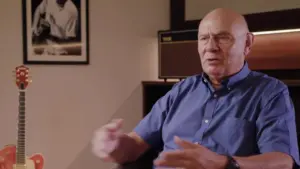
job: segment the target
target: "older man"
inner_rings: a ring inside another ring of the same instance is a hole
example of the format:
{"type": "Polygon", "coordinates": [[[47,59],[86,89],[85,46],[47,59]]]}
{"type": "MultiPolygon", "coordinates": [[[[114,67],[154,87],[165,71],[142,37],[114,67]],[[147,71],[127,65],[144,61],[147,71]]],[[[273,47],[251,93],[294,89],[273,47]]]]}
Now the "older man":
{"type": "Polygon", "coordinates": [[[118,163],[133,161],[151,147],[164,149],[154,163],[156,167],[163,167],[193,169],[256,169],[260,168],[269,169],[291,169],[299,163],[299,156],[298,151],[294,110],[287,86],[279,80],[249,69],[244,57],[250,52],[254,37],[249,31],[247,24],[242,15],[228,9],[215,9],[206,15],[202,20],[199,26],[198,37],[198,49],[204,73],[187,78],[183,81],[179,82],[164,96],[156,102],[151,111],[136,127],[133,132],[126,134],[120,132],[122,120],[116,120],[100,128],[96,133],[93,143],[93,150],[95,154],[103,159],[113,160],[118,163]]]}
{"type": "Polygon", "coordinates": [[[37,7],[34,13],[32,28],[33,33],[34,41],[38,43],[44,43],[44,40],[48,46],[48,47],[44,49],[44,54],[50,54],[54,55],[67,54],[67,50],[63,47],[58,45],[67,42],[72,42],[77,37],[76,33],[78,26],[78,10],[72,0],[42,0],[40,4],[37,7]]]}

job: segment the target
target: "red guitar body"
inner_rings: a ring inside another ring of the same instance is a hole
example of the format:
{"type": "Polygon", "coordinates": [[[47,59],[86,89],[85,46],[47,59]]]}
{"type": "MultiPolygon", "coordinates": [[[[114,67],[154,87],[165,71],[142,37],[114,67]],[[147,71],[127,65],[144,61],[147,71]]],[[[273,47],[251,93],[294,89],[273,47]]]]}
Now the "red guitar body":
{"type": "MultiPolygon", "coordinates": [[[[7,145],[1,150],[0,151],[0,169],[14,169],[16,164],[16,146],[14,145],[7,145]]],[[[27,161],[29,160],[33,162],[34,166],[34,169],[43,169],[44,165],[44,159],[42,155],[40,154],[34,154],[32,156],[28,157],[27,156],[27,161]]],[[[27,168],[29,169],[28,166],[27,168]]]]}

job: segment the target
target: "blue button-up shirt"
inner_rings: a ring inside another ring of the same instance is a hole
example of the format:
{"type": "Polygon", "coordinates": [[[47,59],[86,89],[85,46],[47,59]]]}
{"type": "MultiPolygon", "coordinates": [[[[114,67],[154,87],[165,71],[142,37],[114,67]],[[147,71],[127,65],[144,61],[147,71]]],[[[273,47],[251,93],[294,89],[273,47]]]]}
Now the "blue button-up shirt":
{"type": "Polygon", "coordinates": [[[222,83],[222,88],[217,90],[214,89],[205,74],[201,74],[189,77],[175,84],[172,89],[155,103],[151,111],[137,126],[134,130],[148,143],[155,148],[162,148],[163,152],[179,148],[174,142],[175,135],[192,142],[198,143],[220,154],[236,156],[249,156],[269,152],[283,152],[291,155],[299,166],[299,157],[294,108],[290,97],[288,88],[285,84],[278,80],[261,73],[249,70],[247,62],[241,71],[228,79],[222,83]]]}

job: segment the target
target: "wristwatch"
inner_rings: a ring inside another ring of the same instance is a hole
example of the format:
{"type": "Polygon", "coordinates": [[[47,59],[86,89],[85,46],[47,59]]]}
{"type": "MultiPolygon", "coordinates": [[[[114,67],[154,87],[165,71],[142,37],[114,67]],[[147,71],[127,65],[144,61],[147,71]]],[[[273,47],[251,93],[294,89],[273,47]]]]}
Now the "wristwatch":
{"type": "Polygon", "coordinates": [[[237,163],[235,159],[230,156],[227,156],[228,162],[225,168],[226,169],[240,169],[240,167],[238,163],[237,163]]]}

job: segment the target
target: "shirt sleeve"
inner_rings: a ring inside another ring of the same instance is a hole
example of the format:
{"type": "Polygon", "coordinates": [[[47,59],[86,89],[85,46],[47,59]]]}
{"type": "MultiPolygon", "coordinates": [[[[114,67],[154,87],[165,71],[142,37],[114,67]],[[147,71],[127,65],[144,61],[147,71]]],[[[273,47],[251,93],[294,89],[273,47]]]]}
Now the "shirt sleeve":
{"type": "Polygon", "coordinates": [[[41,0],[43,1],[39,4],[38,9],[39,7],[39,12],[41,13],[45,13],[46,11],[46,7],[48,4],[48,0],[41,0]]]}
{"type": "Polygon", "coordinates": [[[78,29],[76,29],[78,25],[78,12],[75,10],[73,13],[73,14],[68,21],[66,28],[66,37],[76,37],[76,30],[78,29]]]}
{"type": "Polygon", "coordinates": [[[163,144],[162,139],[162,129],[164,121],[168,113],[168,111],[175,97],[176,93],[175,84],[171,90],[157,101],[153,106],[151,110],[138,124],[134,129],[133,131],[137,133],[141,138],[153,148],[157,149],[161,149],[163,144]]]}
{"type": "Polygon", "coordinates": [[[272,152],[280,152],[285,153],[291,156],[298,167],[300,165],[299,160],[299,156],[297,136],[296,127],[294,106],[289,94],[287,86],[283,91],[273,96],[263,109],[257,121],[257,135],[258,147],[261,153],[272,152]]]}

